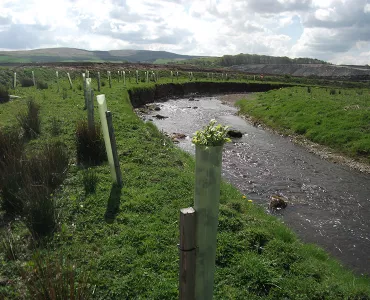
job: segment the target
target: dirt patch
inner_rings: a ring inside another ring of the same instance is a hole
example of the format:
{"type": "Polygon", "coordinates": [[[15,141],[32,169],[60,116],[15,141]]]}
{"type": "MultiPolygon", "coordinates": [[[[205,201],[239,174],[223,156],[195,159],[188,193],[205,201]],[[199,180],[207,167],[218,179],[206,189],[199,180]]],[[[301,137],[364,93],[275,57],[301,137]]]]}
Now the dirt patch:
{"type": "Polygon", "coordinates": [[[222,103],[224,104],[228,104],[233,105],[238,101],[242,99],[254,100],[257,95],[256,93],[240,93],[238,94],[229,94],[223,95],[219,97],[222,103]]]}

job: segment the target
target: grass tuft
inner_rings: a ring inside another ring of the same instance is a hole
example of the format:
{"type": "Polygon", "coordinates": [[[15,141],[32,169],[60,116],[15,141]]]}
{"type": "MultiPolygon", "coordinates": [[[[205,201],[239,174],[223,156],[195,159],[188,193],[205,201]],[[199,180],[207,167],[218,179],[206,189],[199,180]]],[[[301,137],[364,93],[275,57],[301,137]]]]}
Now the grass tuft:
{"type": "Polygon", "coordinates": [[[99,165],[107,159],[104,141],[102,135],[100,128],[96,123],[95,130],[91,130],[88,128],[88,124],[86,120],[77,122],[76,133],[76,145],[77,163],[84,165],[99,165]]]}
{"type": "Polygon", "coordinates": [[[29,99],[27,103],[27,112],[19,113],[17,118],[20,125],[23,128],[25,137],[31,139],[36,137],[40,134],[41,130],[41,121],[39,115],[40,111],[40,107],[33,99],[29,99]]]}
{"type": "Polygon", "coordinates": [[[86,195],[90,194],[94,194],[96,192],[96,188],[98,183],[98,178],[97,174],[94,170],[90,169],[88,169],[83,172],[83,182],[85,193],[86,195]]]}

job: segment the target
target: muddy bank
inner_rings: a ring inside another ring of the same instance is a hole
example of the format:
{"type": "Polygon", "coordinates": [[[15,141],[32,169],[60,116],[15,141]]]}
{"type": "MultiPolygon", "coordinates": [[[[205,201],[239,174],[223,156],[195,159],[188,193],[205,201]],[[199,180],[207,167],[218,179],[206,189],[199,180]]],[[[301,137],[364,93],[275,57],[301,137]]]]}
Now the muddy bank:
{"type": "Polygon", "coordinates": [[[262,92],[292,86],[288,84],[274,84],[266,83],[267,84],[254,83],[219,82],[187,82],[189,83],[177,84],[173,83],[165,84],[158,84],[151,88],[133,88],[128,91],[133,107],[137,108],[146,104],[158,101],[164,101],[170,98],[182,97],[193,94],[210,96],[213,95],[231,93],[239,93],[262,92]]]}

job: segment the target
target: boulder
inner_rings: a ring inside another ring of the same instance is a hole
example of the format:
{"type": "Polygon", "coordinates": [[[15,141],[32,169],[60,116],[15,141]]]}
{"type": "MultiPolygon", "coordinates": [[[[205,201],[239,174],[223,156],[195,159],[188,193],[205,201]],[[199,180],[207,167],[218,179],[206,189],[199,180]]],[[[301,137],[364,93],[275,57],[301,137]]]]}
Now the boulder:
{"type": "Polygon", "coordinates": [[[243,136],[242,132],[239,131],[234,129],[232,129],[228,130],[228,133],[227,133],[229,137],[234,138],[241,138],[243,136]]]}
{"type": "Polygon", "coordinates": [[[275,210],[279,210],[284,209],[288,206],[287,201],[283,196],[277,195],[272,195],[270,199],[270,202],[268,207],[271,211],[275,210]]]}

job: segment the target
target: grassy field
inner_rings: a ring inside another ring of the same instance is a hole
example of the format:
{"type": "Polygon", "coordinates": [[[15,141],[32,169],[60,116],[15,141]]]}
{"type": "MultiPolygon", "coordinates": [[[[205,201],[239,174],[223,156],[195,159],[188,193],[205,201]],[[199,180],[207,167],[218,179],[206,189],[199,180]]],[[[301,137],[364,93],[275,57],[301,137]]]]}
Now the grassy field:
{"type": "Polygon", "coordinates": [[[294,133],[302,135],[314,142],[325,145],[352,157],[363,158],[370,162],[370,116],[369,112],[370,108],[370,92],[366,89],[347,89],[295,87],[266,92],[261,94],[253,100],[241,100],[238,104],[242,114],[246,114],[252,116],[255,120],[286,133],[294,133]]]}
{"type": "MultiPolygon", "coordinates": [[[[92,167],[98,181],[95,193],[86,194],[83,183],[85,170],[76,164],[75,128],[78,121],[86,118],[86,112],[83,108],[83,93],[76,83],[74,91],[69,89],[68,82],[63,80],[59,94],[55,83],[50,82],[48,89],[20,88],[10,92],[23,98],[0,105],[0,130],[18,126],[16,115],[26,109],[26,99],[32,96],[41,108],[41,134],[26,144],[26,149],[30,154],[47,142],[59,140],[67,145],[70,157],[70,164],[67,178],[52,196],[58,207],[58,227],[54,234],[35,244],[23,222],[18,219],[7,220],[7,225],[1,227],[3,239],[0,243],[0,278],[7,278],[7,284],[0,286],[0,299],[36,299],[27,291],[27,286],[55,286],[59,284],[69,287],[70,282],[78,282],[77,286],[84,288],[91,294],[91,299],[178,299],[179,255],[177,245],[179,238],[179,209],[193,205],[194,173],[194,159],[174,146],[153,124],[142,122],[134,113],[122,82],[114,80],[112,89],[106,84],[100,92],[106,95],[108,107],[112,112],[124,185],[121,190],[112,185],[108,164],[92,167]],[[56,136],[52,134],[53,120],[58,120],[61,132],[56,136]],[[5,254],[11,244],[17,259],[8,259],[5,254]],[[59,276],[66,270],[77,278],[59,276]],[[5,236],[5,232],[11,232],[11,242],[5,236]]],[[[292,231],[275,218],[266,214],[263,209],[249,201],[229,184],[222,183],[221,194],[214,299],[370,299],[370,278],[355,276],[317,246],[301,243],[292,231]]],[[[98,122],[97,105],[94,114],[98,122]]],[[[139,83],[144,88],[150,85],[139,83]]],[[[265,95],[275,95],[271,92],[265,95]]]]}

